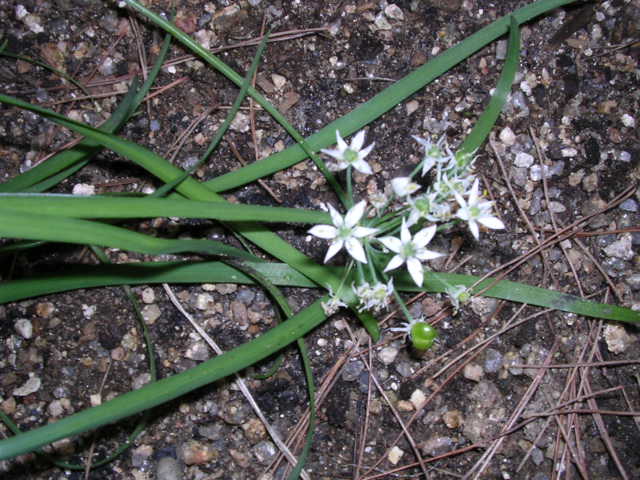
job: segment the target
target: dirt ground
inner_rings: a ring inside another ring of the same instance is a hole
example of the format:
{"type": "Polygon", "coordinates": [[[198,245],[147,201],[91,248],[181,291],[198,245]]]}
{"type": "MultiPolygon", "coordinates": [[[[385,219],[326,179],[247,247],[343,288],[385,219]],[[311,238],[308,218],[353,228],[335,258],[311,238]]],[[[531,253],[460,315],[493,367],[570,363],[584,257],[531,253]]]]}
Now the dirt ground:
{"type": "MultiPolygon", "coordinates": [[[[328,390],[318,408],[318,425],[306,471],[311,479],[385,478],[640,479],[640,418],[622,412],[640,411],[640,346],[637,328],[480,297],[454,315],[438,315],[446,299],[430,294],[413,300],[411,312],[437,318],[440,336],[435,346],[420,358],[388,330],[374,348],[355,318],[341,311],[307,337],[316,381],[328,390]]],[[[478,152],[477,170],[508,229],[483,233],[478,242],[462,228],[438,237],[433,249],[451,254],[432,268],[480,275],[529,252],[538,244],[532,230],[546,234],[606,207],[620,192],[636,187],[622,203],[594,217],[577,235],[526,259],[507,279],[640,309],[640,216],[638,112],[640,108],[640,0],[591,2],[558,10],[523,27],[520,69],[509,102],[495,129],[495,143],[478,152]]],[[[238,73],[246,72],[256,48],[241,43],[258,37],[263,27],[292,34],[268,45],[259,70],[257,85],[303,135],[310,135],[483,26],[527,3],[523,1],[448,0],[404,1],[210,1],[177,1],[177,24],[215,51],[238,73]]],[[[105,400],[149,381],[144,342],[121,287],[66,292],[0,306],[0,408],[26,430],[89,407],[96,392],[105,400]]],[[[99,0],[0,1],[0,29],[10,51],[40,59],[81,81],[95,97],[89,100],[50,71],[13,58],[0,58],[0,91],[53,109],[96,125],[114,109],[133,76],[141,74],[141,54],[152,64],[163,35],[135,15],[99,0]]],[[[33,455],[0,463],[1,479],[281,479],[287,472],[276,447],[234,381],[216,383],[154,410],[149,426],[120,458],[90,473],[60,469],[33,455]]],[[[371,161],[375,177],[355,176],[359,196],[383,191],[391,178],[408,173],[420,158],[420,148],[409,136],[446,137],[453,147],[460,144],[486,105],[502,66],[506,45],[504,38],[485,48],[368,126],[366,139],[377,143],[371,161]]],[[[119,133],[127,137],[188,168],[202,152],[237,94],[236,87],[174,44],[156,86],[164,86],[119,133]]],[[[275,312],[263,291],[242,285],[172,285],[175,296],[225,351],[251,339],[275,324],[275,312]]],[[[213,355],[159,285],[135,287],[150,329],[162,378],[182,371],[213,355]]],[[[2,106],[0,110],[0,182],[32,167],[73,138],[70,133],[34,115],[2,106]]],[[[245,373],[247,385],[271,426],[285,439],[294,432],[307,408],[306,388],[296,348],[288,348],[280,371],[265,380],[252,376],[272,365],[270,360],[245,373]]],[[[241,203],[316,208],[335,197],[308,161],[224,195],[241,203]]],[[[293,142],[263,111],[256,111],[256,138],[252,137],[246,108],[209,163],[196,172],[205,181],[287,147],[293,142]]],[[[158,184],[145,171],[106,151],[53,191],[70,193],[89,185],[98,193],[148,191],[158,184]]],[[[56,245],[0,260],[1,280],[63,270],[66,263],[97,263],[87,250],[56,245]]],[[[93,441],[99,456],[112,451],[134,424],[131,419],[76,442],[60,442],[56,449],[81,464],[93,441]]],[[[225,233],[212,222],[159,219],[137,224],[142,231],[159,235],[224,238],[225,233]]],[[[277,232],[320,262],[326,247],[299,228],[277,232]]],[[[284,289],[294,309],[302,308],[318,296],[317,290],[284,289]]],[[[130,252],[108,251],[113,262],[153,260],[130,252]]],[[[169,12],[170,1],[146,2],[155,11],[169,12]]],[[[401,321],[399,317],[386,320],[385,328],[401,321]]]]}

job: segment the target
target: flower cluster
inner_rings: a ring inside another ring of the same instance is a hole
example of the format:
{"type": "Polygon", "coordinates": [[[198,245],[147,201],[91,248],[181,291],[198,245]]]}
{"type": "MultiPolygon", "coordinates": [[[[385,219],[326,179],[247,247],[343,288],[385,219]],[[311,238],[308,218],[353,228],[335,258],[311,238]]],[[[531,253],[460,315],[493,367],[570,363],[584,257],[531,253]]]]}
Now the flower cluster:
{"type": "MultiPolygon", "coordinates": [[[[503,222],[492,213],[493,203],[482,198],[479,180],[472,174],[473,154],[452,152],[443,137],[436,142],[413,136],[424,149],[423,158],[411,175],[392,179],[387,194],[374,194],[369,200],[370,206],[363,200],[350,207],[343,217],[332,205],[327,205],[333,225],[316,225],[308,231],[311,235],[331,241],[324,260],[328,261],[344,248],[354,261],[356,280],[351,287],[359,302],[359,310],[377,312],[391,304],[394,292],[393,279],[387,275],[405,264],[410,277],[417,286],[422,287],[424,280],[424,263],[445,255],[427,248],[437,232],[439,225],[446,224],[444,228],[465,222],[474,238],[479,239],[480,226],[492,229],[505,229],[503,222]],[[425,188],[418,177],[432,176],[430,185],[425,188]]],[[[347,183],[351,181],[351,170],[355,169],[364,174],[371,174],[373,170],[365,158],[373,151],[374,143],[364,147],[366,133],[359,131],[348,145],[336,131],[337,148],[321,150],[334,160],[329,169],[335,171],[347,170],[347,183]]],[[[468,294],[462,286],[456,286],[448,293],[456,308],[467,299],[468,294]]],[[[409,322],[403,329],[408,333],[417,324],[407,312],[409,322]]],[[[327,308],[332,311],[344,304],[336,297],[327,308]]],[[[350,182],[346,192],[353,191],[350,182]]]]}

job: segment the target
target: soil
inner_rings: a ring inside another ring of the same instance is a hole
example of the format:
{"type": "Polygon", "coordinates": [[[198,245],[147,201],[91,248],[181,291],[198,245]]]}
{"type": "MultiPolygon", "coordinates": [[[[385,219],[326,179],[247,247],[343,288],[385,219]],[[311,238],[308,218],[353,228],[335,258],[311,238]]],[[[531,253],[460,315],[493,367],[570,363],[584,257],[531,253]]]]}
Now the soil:
{"type": "MultiPolygon", "coordinates": [[[[345,359],[318,411],[318,424],[307,468],[309,478],[504,478],[541,480],[555,478],[640,478],[639,419],[619,412],[640,410],[638,328],[478,297],[454,315],[434,315],[441,336],[431,350],[419,357],[396,335],[385,330],[379,344],[367,351],[368,338],[354,317],[341,311],[306,338],[317,383],[345,359]],[[518,365],[571,364],[614,360],[620,363],[577,368],[523,368],[518,365]],[[397,419],[408,423],[407,430],[426,465],[423,470],[397,419]],[[526,419],[560,406],[575,413],[526,419]],[[512,321],[524,322],[486,341],[512,321]]],[[[561,8],[522,27],[521,66],[509,101],[494,130],[496,142],[479,150],[476,168],[507,227],[504,231],[483,231],[479,242],[461,228],[436,237],[433,248],[453,255],[431,267],[479,275],[531,251],[537,243],[515,202],[536,229],[550,232],[606,207],[620,192],[636,187],[624,202],[596,216],[574,236],[530,258],[508,275],[508,279],[640,309],[639,110],[640,0],[612,0],[561,8]],[[539,164],[545,164],[546,195],[539,164]]],[[[229,1],[177,2],[177,24],[213,49],[226,46],[219,57],[243,75],[256,50],[238,43],[259,37],[263,24],[273,32],[327,28],[268,45],[259,70],[258,86],[304,136],[312,134],[475,31],[528,2],[475,0],[371,2],[229,1]]],[[[143,338],[123,289],[114,287],[73,291],[0,305],[0,407],[25,431],[89,407],[96,392],[104,401],[149,381],[143,338]],[[40,387],[26,391],[22,388],[33,377],[41,380],[40,387]]],[[[136,15],[100,0],[0,1],[0,25],[9,51],[41,60],[86,84],[94,101],[50,71],[16,58],[0,58],[0,91],[96,125],[113,111],[132,77],[140,74],[140,51],[153,62],[163,36],[136,15]]],[[[31,455],[0,463],[0,477],[10,479],[286,479],[285,463],[269,468],[278,451],[234,382],[226,379],[151,411],[150,424],[122,456],[89,474],[53,466],[45,459],[31,455]]],[[[409,172],[420,159],[420,148],[409,136],[445,137],[453,147],[459,145],[487,104],[502,67],[506,42],[503,38],[475,54],[368,126],[366,139],[377,143],[370,157],[375,177],[355,176],[358,196],[382,191],[392,178],[409,172]]],[[[173,163],[187,169],[203,151],[236,95],[237,87],[174,45],[156,84],[165,87],[119,133],[167,157],[192,121],[211,109],[178,150],[173,163]]],[[[261,289],[234,285],[173,285],[177,298],[225,351],[256,337],[276,322],[274,309],[261,289]]],[[[159,285],[134,287],[151,330],[161,378],[184,371],[212,355],[159,285]]],[[[2,106],[0,110],[0,181],[5,181],[32,167],[73,138],[72,134],[30,113],[2,106]]],[[[296,348],[285,349],[283,366],[267,380],[252,377],[272,364],[272,359],[245,372],[248,386],[271,425],[286,439],[300,421],[307,407],[306,387],[296,348]]],[[[313,208],[336,199],[309,160],[254,184],[224,193],[228,199],[245,203],[313,208]]],[[[293,141],[263,111],[256,112],[257,146],[248,127],[236,124],[197,178],[207,180],[241,167],[231,143],[248,163],[290,145],[293,141]]],[[[112,153],[104,152],[52,191],[67,194],[92,185],[97,193],[146,192],[159,185],[149,174],[112,153]]],[[[47,245],[1,261],[2,280],[62,270],[67,263],[97,263],[86,249],[47,245]]],[[[92,441],[99,458],[123,441],[134,420],[128,420],[75,442],[58,442],[56,450],[81,464],[92,441]]],[[[162,236],[225,237],[223,230],[209,222],[160,219],[136,224],[141,231],[162,236]]],[[[303,229],[281,228],[280,235],[321,263],[325,244],[308,239],[303,229]]],[[[446,306],[446,298],[427,294],[412,303],[413,314],[432,316],[446,306]]],[[[284,289],[294,310],[309,304],[320,292],[307,289],[284,289]]],[[[132,252],[108,251],[112,262],[152,260],[132,252]]],[[[154,11],[170,12],[170,1],[147,2],[154,11]]]]}

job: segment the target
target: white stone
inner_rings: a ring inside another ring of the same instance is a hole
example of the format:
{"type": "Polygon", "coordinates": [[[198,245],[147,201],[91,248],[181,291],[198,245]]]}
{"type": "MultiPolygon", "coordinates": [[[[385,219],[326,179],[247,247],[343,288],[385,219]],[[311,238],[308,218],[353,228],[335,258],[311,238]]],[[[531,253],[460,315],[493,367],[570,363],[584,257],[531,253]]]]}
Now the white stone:
{"type": "Polygon", "coordinates": [[[142,299],[143,303],[148,304],[154,303],[155,301],[155,294],[154,290],[150,287],[146,287],[142,292],[142,299]]]}
{"type": "Polygon", "coordinates": [[[75,185],[74,186],[72,191],[73,195],[84,196],[90,196],[95,195],[95,186],[87,184],[80,183],[75,185]]]}
{"type": "Polygon", "coordinates": [[[423,391],[419,389],[417,389],[411,394],[410,401],[416,410],[417,410],[423,405],[426,400],[426,397],[423,391]]]}
{"type": "Polygon", "coordinates": [[[506,127],[500,132],[499,137],[501,141],[501,142],[508,146],[510,146],[514,145],[516,140],[516,136],[512,130],[508,127],[506,127]]]}
{"type": "Polygon", "coordinates": [[[33,335],[33,326],[31,321],[27,319],[22,318],[17,320],[14,325],[16,332],[26,339],[30,339],[33,335]]]}
{"type": "Polygon", "coordinates": [[[385,8],[384,12],[387,17],[396,20],[400,21],[404,20],[404,16],[403,12],[400,7],[399,7],[395,4],[390,4],[385,8]]]}
{"type": "Polygon", "coordinates": [[[630,128],[634,128],[636,123],[635,118],[630,115],[626,113],[622,115],[621,120],[624,126],[630,128]]]}
{"type": "Polygon", "coordinates": [[[392,27],[383,13],[379,13],[375,18],[374,23],[378,30],[391,30],[392,27]]]}
{"type": "Polygon", "coordinates": [[[144,320],[147,325],[151,325],[155,323],[157,319],[161,316],[161,311],[157,304],[151,304],[145,306],[142,311],[142,315],[144,320]]]}
{"type": "Polygon", "coordinates": [[[470,363],[464,366],[463,372],[463,376],[468,379],[477,382],[481,380],[484,375],[483,368],[479,365],[474,363],[470,363]]]}
{"type": "Polygon", "coordinates": [[[389,346],[385,347],[378,352],[378,358],[386,365],[391,364],[395,359],[399,353],[398,349],[394,347],[389,346]]]}
{"type": "Polygon", "coordinates": [[[523,152],[520,152],[516,154],[514,162],[515,166],[523,168],[527,168],[534,164],[534,157],[531,155],[527,153],[523,152]]]}
{"type": "Polygon", "coordinates": [[[274,85],[277,90],[281,90],[284,86],[288,80],[283,76],[275,73],[270,76],[274,85]]]}
{"type": "Polygon", "coordinates": [[[41,379],[35,376],[31,376],[21,387],[17,388],[13,391],[13,396],[27,396],[38,391],[41,386],[41,379]]]}
{"type": "Polygon", "coordinates": [[[200,310],[206,310],[210,307],[208,306],[213,302],[213,298],[211,294],[205,293],[206,294],[201,294],[197,295],[196,300],[196,308],[200,310]]]}
{"type": "Polygon", "coordinates": [[[404,453],[398,446],[394,446],[389,452],[388,457],[389,462],[394,465],[398,464],[401,458],[404,454],[404,453]]]}
{"type": "Polygon", "coordinates": [[[250,127],[250,120],[249,116],[244,114],[245,113],[238,112],[235,117],[230,127],[232,130],[237,131],[243,133],[248,131],[250,127]]]}
{"type": "Polygon", "coordinates": [[[633,258],[634,254],[632,247],[632,237],[630,233],[626,233],[621,235],[620,239],[607,246],[604,250],[608,257],[613,257],[620,258],[624,260],[630,260],[633,258]]]}
{"type": "Polygon", "coordinates": [[[624,352],[633,341],[633,338],[627,334],[625,328],[619,325],[610,324],[605,326],[603,334],[609,351],[616,354],[624,352]]]}

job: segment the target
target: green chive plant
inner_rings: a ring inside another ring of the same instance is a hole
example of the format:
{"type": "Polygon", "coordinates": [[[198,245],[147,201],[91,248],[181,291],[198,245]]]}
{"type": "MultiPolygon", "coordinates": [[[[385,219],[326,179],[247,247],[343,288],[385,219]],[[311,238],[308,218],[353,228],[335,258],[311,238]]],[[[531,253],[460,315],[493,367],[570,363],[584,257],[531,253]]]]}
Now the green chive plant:
{"type": "MultiPolygon", "coordinates": [[[[424,149],[422,159],[409,176],[393,178],[390,183],[389,195],[381,194],[356,203],[353,197],[352,174],[353,168],[365,175],[374,174],[366,159],[374,147],[374,143],[364,148],[365,133],[362,129],[354,137],[349,146],[336,130],[337,149],[321,149],[335,161],[327,166],[332,171],[345,171],[346,179],[347,205],[352,205],[343,217],[330,203],[326,207],[331,215],[332,225],[316,225],[308,231],[312,235],[330,241],[324,260],[325,264],[344,248],[352,259],[345,270],[343,284],[348,280],[351,268],[355,269],[355,281],[351,286],[353,293],[358,300],[358,311],[377,313],[389,307],[394,298],[407,321],[400,327],[393,327],[390,331],[406,333],[417,350],[425,350],[431,346],[436,336],[434,328],[426,323],[423,318],[414,318],[393,285],[393,278],[390,273],[404,266],[417,287],[422,288],[424,283],[424,262],[444,255],[426,248],[438,231],[460,222],[465,222],[475,239],[479,239],[479,224],[491,229],[505,229],[503,222],[492,214],[493,202],[484,200],[479,192],[479,180],[473,173],[474,157],[468,154],[454,154],[443,138],[436,142],[412,136],[424,149]],[[424,192],[415,177],[425,177],[430,175],[434,177],[424,192]]],[[[461,303],[470,297],[468,290],[464,285],[453,285],[446,290],[456,311],[461,303]]],[[[347,306],[341,299],[341,292],[330,291],[330,299],[322,305],[327,315],[335,313],[339,307],[347,306]]]]}
{"type": "MultiPolygon", "coordinates": [[[[0,249],[0,256],[13,255],[48,241],[92,246],[102,265],[65,265],[59,274],[7,280],[0,285],[0,304],[46,294],[88,287],[166,283],[218,282],[261,285],[277,304],[287,319],[252,341],[176,375],[159,380],[58,421],[24,432],[2,417],[16,435],[0,441],[0,460],[39,450],[43,446],[150,409],[252,365],[297,340],[304,363],[312,412],[315,389],[302,338],[340,307],[349,307],[377,342],[380,334],[375,316],[395,302],[404,316],[404,325],[391,328],[407,335],[417,350],[429,349],[437,335],[434,327],[410,314],[400,294],[421,291],[447,293],[455,309],[479,291],[484,295],[616,321],[639,322],[640,314],[627,308],[590,302],[570,295],[508,281],[425,270],[425,263],[445,253],[427,248],[435,235],[455,224],[465,225],[477,240],[481,227],[500,229],[505,228],[481,193],[481,186],[473,171],[473,157],[492,129],[510,90],[519,60],[519,25],[574,0],[539,0],[497,20],[415,70],[357,108],[305,139],[251,83],[265,39],[247,76],[240,75],[166,19],[133,0],[119,2],[167,33],[163,53],[174,39],[241,88],[238,99],[199,164],[208,160],[246,94],[263,107],[296,140],[294,145],[261,161],[202,183],[152,151],[114,134],[137,109],[162,65],[162,53],[142,88],[135,82],[110,119],[100,129],[78,122],[52,111],[6,95],[0,95],[1,103],[36,113],[85,137],[80,146],[62,153],[0,185],[0,236],[9,239],[0,249]],[[509,38],[507,57],[494,94],[472,131],[453,152],[444,141],[416,138],[423,159],[409,176],[394,179],[386,196],[358,199],[351,184],[353,170],[372,175],[366,159],[375,145],[365,146],[365,126],[474,53],[506,33],[509,38]],[[219,193],[246,184],[296,164],[311,157],[334,190],[343,207],[327,205],[327,212],[228,203],[219,193]],[[165,184],[153,196],[129,197],[51,195],[45,192],[84,167],[101,148],[108,148],[142,168],[165,184]],[[277,260],[269,263],[245,250],[206,239],[171,239],[142,234],[119,226],[117,221],[163,216],[218,220],[244,241],[250,242],[277,260]],[[267,222],[286,222],[310,225],[309,233],[329,242],[325,264],[344,248],[350,259],[345,267],[330,267],[315,262],[267,228],[267,222]],[[98,247],[118,248],[150,255],[196,253],[208,257],[206,261],[145,262],[133,264],[108,264],[98,247]],[[328,293],[297,313],[291,310],[280,286],[327,289],[328,293]],[[317,152],[323,152],[332,159],[327,167],[317,152]],[[334,173],[344,171],[345,185],[341,185],[334,173]],[[427,188],[421,187],[421,177],[432,180],[427,188]],[[342,138],[354,135],[349,144],[342,138]]],[[[306,445],[290,478],[296,478],[306,458],[314,431],[311,421],[306,445]]],[[[541,249],[563,239],[558,234],[545,240],[541,249]]],[[[0,42],[0,54],[7,47],[0,42]]]]}

